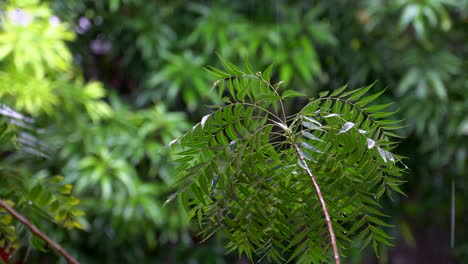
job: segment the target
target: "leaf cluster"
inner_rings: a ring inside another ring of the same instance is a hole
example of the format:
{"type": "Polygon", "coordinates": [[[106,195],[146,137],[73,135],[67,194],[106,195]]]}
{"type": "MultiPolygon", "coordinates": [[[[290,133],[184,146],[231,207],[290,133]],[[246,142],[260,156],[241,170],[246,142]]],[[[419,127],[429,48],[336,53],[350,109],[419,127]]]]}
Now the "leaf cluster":
{"type": "Polygon", "coordinates": [[[177,177],[179,191],[168,199],[172,200],[177,193],[188,210],[190,217],[197,219],[207,238],[219,231],[223,232],[230,241],[228,248],[245,254],[251,258],[255,256],[277,262],[294,261],[298,263],[321,263],[331,261],[326,224],[320,204],[306,172],[307,166],[315,176],[325,198],[340,248],[346,249],[355,235],[364,241],[363,247],[371,243],[376,251],[379,243],[390,244],[390,237],[381,229],[389,225],[383,219],[387,216],[380,211],[379,198],[385,193],[390,196],[393,191],[401,192],[399,187],[404,170],[396,165],[403,157],[390,152],[396,145],[392,138],[399,137],[391,131],[400,128],[399,122],[388,118],[396,112],[386,112],[388,105],[369,105],[383,93],[365,96],[373,85],[347,92],[346,85],[330,93],[326,92],[312,100],[294,115],[286,116],[283,108],[284,100],[301,95],[291,89],[280,92],[279,85],[270,83],[271,67],[262,72],[254,73],[246,62],[243,70],[224,60],[225,71],[214,68],[208,70],[220,80],[215,82],[215,86],[224,102],[192,128],[188,133],[172,143],[179,148],[179,166],[177,177]],[[305,158],[307,165],[302,161],[301,157],[305,158]],[[294,146],[299,148],[298,154],[294,146]]]}
{"type": "MultiPolygon", "coordinates": [[[[47,157],[39,141],[34,133],[34,120],[28,118],[6,106],[2,104],[0,114],[0,122],[1,132],[0,139],[2,143],[1,152],[10,162],[3,165],[0,171],[0,180],[2,184],[0,188],[0,198],[5,199],[13,207],[35,223],[40,223],[44,218],[69,229],[75,228],[84,229],[79,218],[85,214],[76,207],[80,201],[71,194],[73,186],[64,182],[64,178],[60,176],[49,177],[43,171],[32,176],[27,174],[21,168],[17,168],[14,164],[18,164],[18,160],[12,159],[12,153],[19,152],[17,158],[24,156],[37,159],[47,157]]],[[[0,208],[0,246],[4,248],[15,248],[32,243],[40,249],[44,248],[41,240],[35,238],[21,225],[14,222],[12,216],[0,208]]]]}

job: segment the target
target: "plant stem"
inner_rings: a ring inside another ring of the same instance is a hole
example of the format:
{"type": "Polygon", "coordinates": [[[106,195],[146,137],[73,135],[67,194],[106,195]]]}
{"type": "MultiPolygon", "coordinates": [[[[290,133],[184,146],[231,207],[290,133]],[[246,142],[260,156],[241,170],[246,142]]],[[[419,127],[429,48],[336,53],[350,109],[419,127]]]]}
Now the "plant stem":
{"type": "Polygon", "coordinates": [[[52,248],[58,252],[70,263],[75,264],[79,264],[79,262],[75,259],[66,251],[59,245],[52,240],[24,217],[20,214],[17,212],[4,201],[0,199],[0,206],[2,207],[9,213],[18,220],[25,225],[36,235],[49,244],[52,248]]]}
{"type": "Polygon", "coordinates": [[[323,197],[319,186],[316,181],[303,156],[301,153],[299,148],[297,144],[293,144],[294,148],[300,159],[303,163],[304,164],[304,168],[309,176],[313,184],[316,191],[317,196],[321,204],[322,208],[327,224],[333,250],[335,262],[336,264],[340,264],[340,257],[336,241],[336,236],[335,236],[330,216],[329,215],[327,208],[326,203],[323,197]]]}

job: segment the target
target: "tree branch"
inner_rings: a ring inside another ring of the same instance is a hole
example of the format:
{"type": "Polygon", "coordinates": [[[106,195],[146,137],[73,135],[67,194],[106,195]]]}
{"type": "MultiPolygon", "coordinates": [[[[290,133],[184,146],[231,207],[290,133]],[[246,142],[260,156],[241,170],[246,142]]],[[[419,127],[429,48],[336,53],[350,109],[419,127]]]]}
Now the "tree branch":
{"type": "Polygon", "coordinates": [[[66,251],[59,245],[52,240],[46,235],[43,233],[35,226],[20,214],[17,212],[4,201],[0,199],[0,206],[4,208],[9,213],[19,221],[28,227],[34,234],[38,236],[47,243],[55,250],[59,253],[70,263],[75,264],[79,264],[79,262],[75,259],[66,251]]]}
{"type": "Polygon", "coordinates": [[[330,216],[329,215],[325,201],[323,197],[319,186],[316,181],[303,156],[301,153],[299,148],[297,144],[293,144],[294,148],[300,159],[303,163],[304,164],[304,168],[309,176],[313,184],[316,191],[317,196],[321,204],[324,216],[325,216],[331,241],[331,243],[333,250],[335,262],[336,264],[340,264],[340,257],[333,228],[330,216]]]}

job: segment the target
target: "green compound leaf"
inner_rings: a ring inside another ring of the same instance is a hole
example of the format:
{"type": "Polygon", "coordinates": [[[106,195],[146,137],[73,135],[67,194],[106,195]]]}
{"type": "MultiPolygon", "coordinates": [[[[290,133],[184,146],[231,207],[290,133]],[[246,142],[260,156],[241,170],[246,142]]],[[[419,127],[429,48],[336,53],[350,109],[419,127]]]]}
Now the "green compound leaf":
{"type": "Polygon", "coordinates": [[[356,239],[363,241],[364,247],[371,242],[375,248],[380,243],[388,245],[391,238],[380,228],[389,226],[382,218],[378,200],[383,193],[390,191],[401,191],[398,187],[403,170],[397,166],[400,158],[389,151],[396,145],[391,141],[392,122],[383,119],[391,114],[381,111],[390,105],[367,106],[379,97],[383,92],[365,96],[373,85],[347,92],[345,85],[328,96],[328,92],[322,93],[318,99],[313,99],[297,113],[284,120],[280,111],[286,99],[303,95],[291,90],[286,90],[278,97],[275,87],[268,84],[271,74],[271,66],[261,76],[244,74],[238,77],[240,69],[224,60],[226,71],[223,76],[235,76],[227,87],[233,100],[226,100],[227,104],[202,119],[201,123],[174,142],[175,148],[179,148],[178,192],[167,199],[169,203],[179,194],[183,204],[190,207],[190,215],[198,220],[206,239],[219,230],[223,232],[229,240],[228,251],[236,251],[253,259],[265,259],[280,263],[285,262],[283,255],[291,263],[333,263],[329,231],[309,173],[315,177],[328,208],[339,251],[348,246],[356,239]]]}

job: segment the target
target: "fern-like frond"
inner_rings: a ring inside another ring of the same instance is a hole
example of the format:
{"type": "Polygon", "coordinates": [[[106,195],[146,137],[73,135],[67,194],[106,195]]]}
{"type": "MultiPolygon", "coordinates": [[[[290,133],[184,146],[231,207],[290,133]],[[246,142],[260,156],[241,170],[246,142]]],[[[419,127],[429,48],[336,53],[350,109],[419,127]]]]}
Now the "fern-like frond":
{"type": "Polygon", "coordinates": [[[339,261],[338,252],[347,247],[352,239],[357,236],[364,241],[364,247],[372,243],[375,249],[379,243],[390,244],[390,237],[380,228],[387,225],[384,214],[380,212],[379,199],[385,192],[390,196],[392,191],[402,192],[398,186],[402,182],[400,178],[404,170],[396,165],[403,158],[390,151],[395,147],[393,130],[400,128],[398,122],[386,119],[395,112],[382,112],[388,105],[369,105],[384,92],[365,96],[373,85],[347,92],[345,86],[331,93],[322,93],[320,97],[312,100],[298,113],[289,117],[285,116],[283,101],[301,94],[289,90],[278,92],[279,85],[270,84],[271,66],[263,73],[253,73],[247,63],[243,69],[224,61],[226,71],[210,68],[210,72],[219,79],[215,84],[225,104],[206,116],[185,135],[174,141],[175,148],[179,148],[178,194],[193,218],[197,219],[207,238],[221,230],[231,242],[226,247],[251,257],[266,258],[274,262],[319,263],[339,261]]]}

